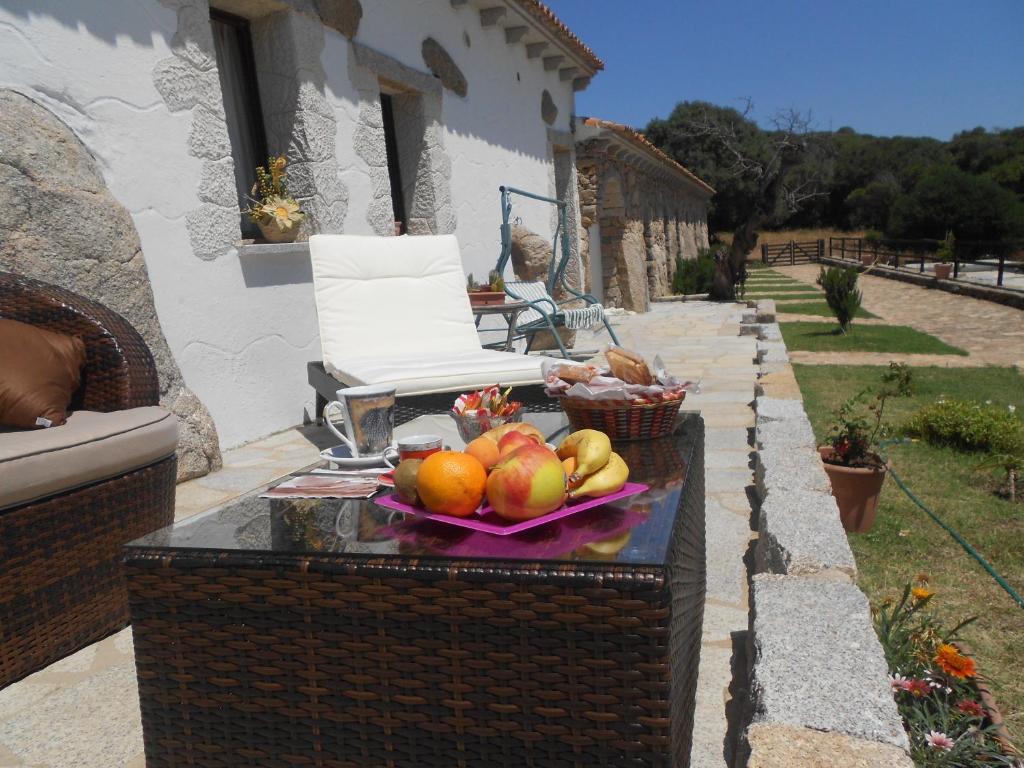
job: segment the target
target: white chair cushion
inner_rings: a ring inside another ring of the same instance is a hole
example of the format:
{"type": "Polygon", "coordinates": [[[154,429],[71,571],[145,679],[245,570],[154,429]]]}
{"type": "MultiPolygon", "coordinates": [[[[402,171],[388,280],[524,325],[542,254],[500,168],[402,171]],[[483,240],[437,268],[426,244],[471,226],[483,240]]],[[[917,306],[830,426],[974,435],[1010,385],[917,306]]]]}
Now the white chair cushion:
{"type": "Polygon", "coordinates": [[[421,352],[415,355],[390,358],[359,356],[346,361],[344,369],[331,373],[347,386],[370,384],[395,385],[398,395],[426,394],[440,392],[449,392],[459,389],[477,389],[494,384],[511,385],[536,384],[542,382],[541,364],[546,358],[489,350],[479,349],[471,352],[438,354],[421,352]]]}
{"type": "Polygon", "coordinates": [[[341,235],[314,235],[309,241],[324,367],[331,373],[348,371],[351,360],[373,357],[399,362],[428,350],[440,364],[453,353],[481,350],[468,297],[457,240],[454,235],[385,237],[341,235]]]}
{"type": "Polygon", "coordinates": [[[541,383],[541,365],[545,358],[482,349],[468,298],[457,240],[453,235],[384,237],[339,235],[314,235],[309,239],[324,369],[346,385],[393,384],[400,395],[424,394],[482,387],[493,384],[513,385],[541,383]]]}

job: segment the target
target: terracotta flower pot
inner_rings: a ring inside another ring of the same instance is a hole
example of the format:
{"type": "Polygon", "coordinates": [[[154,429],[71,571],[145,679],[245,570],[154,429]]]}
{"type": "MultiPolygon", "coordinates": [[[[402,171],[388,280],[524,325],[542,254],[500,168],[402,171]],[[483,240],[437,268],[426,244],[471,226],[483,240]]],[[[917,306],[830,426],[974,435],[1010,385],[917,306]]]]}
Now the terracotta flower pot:
{"type": "Polygon", "coordinates": [[[875,259],[872,255],[861,254],[860,259],[863,266],[868,267],[874,263],[875,259]]]}
{"type": "Polygon", "coordinates": [[[299,233],[299,224],[294,224],[289,228],[285,229],[277,225],[273,218],[266,221],[260,221],[256,222],[258,227],[265,240],[270,243],[290,243],[295,241],[299,233]]]}
{"type": "Polygon", "coordinates": [[[827,459],[833,455],[833,449],[829,446],[818,447],[824,467],[832,486],[832,493],[836,500],[844,529],[848,532],[865,532],[871,529],[874,523],[878,501],[888,467],[874,468],[850,467],[828,463],[827,459]]]}
{"type": "Polygon", "coordinates": [[[505,302],[506,294],[502,291],[491,291],[473,291],[469,292],[470,304],[475,306],[482,305],[486,305],[501,304],[505,302]]]}
{"type": "Polygon", "coordinates": [[[952,265],[945,263],[936,263],[934,266],[934,274],[937,279],[945,280],[950,278],[952,267],[952,265]]]}

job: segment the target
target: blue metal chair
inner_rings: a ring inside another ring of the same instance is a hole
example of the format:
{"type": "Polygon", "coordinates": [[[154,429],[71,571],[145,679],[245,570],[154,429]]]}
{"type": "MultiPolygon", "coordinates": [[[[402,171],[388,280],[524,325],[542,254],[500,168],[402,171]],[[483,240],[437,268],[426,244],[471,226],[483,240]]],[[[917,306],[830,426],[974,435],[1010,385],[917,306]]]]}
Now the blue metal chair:
{"type": "Polygon", "coordinates": [[[579,292],[566,279],[566,270],[570,257],[567,202],[509,187],[501,186],[502,223],[501,228],[501,253],[495,269],[502,275],[511,258],[511,195],[518,195],[558,206],[558,219],[546,281],[505,281],[505,293],[514,299],[525,302],[529,307],[519,315],[516,331],[527,339],[526,353],[530,351],[537,334],[549,330],[565,359],[571,358],[556,328],[563,327],[571,330],[588,329],[603,323],[614,343],[619,343],[600,302],[592,295],[579,292]],[[569,297],[558,302],[553,296],[559,285],[569,297]],[[566,306],[583,302],[583,306],[566,306]]]}

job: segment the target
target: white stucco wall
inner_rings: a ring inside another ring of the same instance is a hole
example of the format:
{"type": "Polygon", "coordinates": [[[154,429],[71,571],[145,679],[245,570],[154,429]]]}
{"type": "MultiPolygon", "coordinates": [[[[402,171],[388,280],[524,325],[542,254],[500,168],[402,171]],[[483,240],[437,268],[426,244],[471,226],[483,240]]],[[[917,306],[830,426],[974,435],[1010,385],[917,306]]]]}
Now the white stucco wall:
{"type": "MultiPolygon", "coordinates": [[[[304,407],[312,412],[312,392],[306,382],[305,363],[320,357],[308,257],[243,257],[234,249],[207,261],[194,256],[184,218],[201,204],[197,193],[203,166],[188,150],[195,108],[170,110],[153,84],[153,67],[171,55],[171,42],[178,25],[176,12],[152,0],[3,0],[0,4],[0,87],[10,87],[46,105],[66,122],[95,156],[113,195],[128,209],[138,229],[162,327],[188,386],[204,401],[216,423],[223,447],[230,447],[301,422],[304,407]]],[[[499,255],[500,183],[545,193],[552,189],[552,170],[546,125],[540,117],[541,90],[547,87],[560,111],[554,128],[568,130],[573,107],[572,83],[559,81],[558,72],[545,72],[540,59],[528,60],[523,46],[506,45],[501,27],[481,28],[476,10],[453,10],[447,0],[363,0],[364,14],[356,40],[422,72],[426,70],[420,51],[423,39],[431,35],[445,47],[469,81],[467,98],[443,91],[444,148],[452,164],[450,187],[465,269],[483,278],[499,255]]],[[[366,213],[374,190],[365,163],[352,149],[360,99],[349,74],[348,40],[326,28],[321,59],[325,76],[324,97],[335,117],[337,129],[337,173],[349,196],[344,232],[370,234],[366,213]]],[[[550,213],[546,206],[522,201],[515,210],[534,231],[550,236],[550,213]]],[[[353,333],[372,334],[371,319],[353,333]]]]}

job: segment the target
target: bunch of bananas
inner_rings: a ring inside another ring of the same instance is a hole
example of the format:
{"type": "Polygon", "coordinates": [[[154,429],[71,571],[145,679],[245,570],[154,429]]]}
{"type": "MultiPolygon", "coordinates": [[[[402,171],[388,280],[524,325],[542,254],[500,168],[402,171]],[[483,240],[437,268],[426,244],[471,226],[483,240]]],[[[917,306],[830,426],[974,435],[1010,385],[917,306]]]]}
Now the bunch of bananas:
{"type": "Polygon", "coordinates": [[[584,429],[568,435],[557,448],[557,456],[562,460],[568,479],[568,494],[570,498],[607,496],[622,489],[628,479],[629,469],[623,459],[616,453],[612,451],[609,437],[601,431],[590,429],[584,429]]]}

